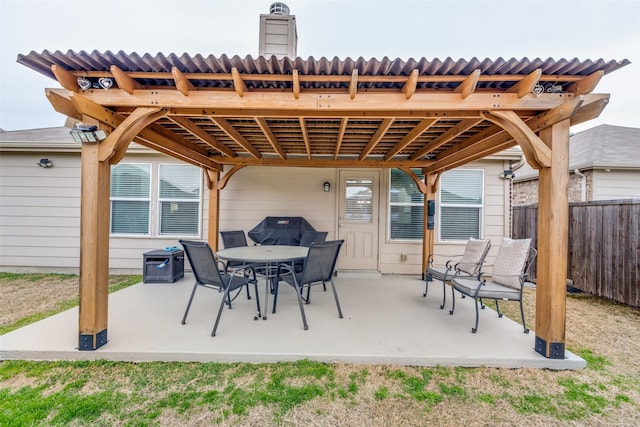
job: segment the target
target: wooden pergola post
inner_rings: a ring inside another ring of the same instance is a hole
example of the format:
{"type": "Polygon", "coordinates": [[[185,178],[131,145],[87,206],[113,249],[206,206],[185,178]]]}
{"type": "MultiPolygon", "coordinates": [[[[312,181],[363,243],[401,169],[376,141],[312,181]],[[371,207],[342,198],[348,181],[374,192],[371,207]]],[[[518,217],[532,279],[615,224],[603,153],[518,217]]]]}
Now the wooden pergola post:
{"type": "Polygon", "coordinates": [[[430,229],[428,218],[429,208],[429,201],[432,201],[435,210],[435,199],[439,174],[437,173],[429,173],[425,175],[426,192],[424,195],[423,243],[422,270],[421,269],[422,279],[425,279],[425,274],[427,267],[428,255],[433,253],[434,249],[435,231],[435,221],[430,229]]]}
{"type": "Polygon", "coordinates": [[[207,239],[210,246],[214,251],[218,249],[219,231],[219,218],[220,196],[220,191],[218,187],[220,173],[216,171],[206,171],[207,175],[208,194],[209,198],[208,211],[208,234],[207,239]]]}
{"type": "Polygon", "coordinates": [[[539,175],[538,229],[538,243],[536,306],[536,326],[535,351],[549,358],[563,359],[565,354],[566,289],[568,238],[568,178],[569,156],[569,120],[564,120],[540,132],[540,137],[551,149],[551,166],[540,168],[539,175]]]}
{"type": "MultiPolygon", "coordinates": [[[[110,165],[108,160],[100,161],[99,156],[100,142],[84,142],[81,148],[81,203],[79,297],[79,350],[94,350],[107,343],[108,303],[109,263],[110,188],[110,165]]],[[[89,124],[98,124],[86,116],[84,123],[89,124]]]]}

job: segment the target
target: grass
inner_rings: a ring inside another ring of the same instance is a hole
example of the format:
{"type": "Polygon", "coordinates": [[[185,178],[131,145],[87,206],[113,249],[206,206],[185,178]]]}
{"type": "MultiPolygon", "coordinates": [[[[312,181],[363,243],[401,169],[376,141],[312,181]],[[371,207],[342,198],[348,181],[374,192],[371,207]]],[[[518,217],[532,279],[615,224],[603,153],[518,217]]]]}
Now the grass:
{"type": "MultiPolygon", "coordinates": [[[[35,362],[7,360],[0,362],[0,426],[55,426],[80,425],[103,426],[200,425],[247,425],[284,426],[311,425],[467,425],[572,425],[625,426],[640,425],[640,375],[636,363],[627,367],[615,356],[599,353],[586,342],[576,342],[571,350],[587,360],[587,368],[579,371],[555,371],[532,369],[512,369],[439,367],[433,368],[319,363],[307,360],[274,364],[153,362],[139,363],[96,361],[35,362]]],[[[113,280],[113,290],[140,279],[113,280]]],[[[615,319],[621,324],[637,321],[637,313],[631,312],[632,317],[615,319]]],[[[32,317],[47,317],[44,312],[32,317]]]]}
{"type": "MultiPolygon", "coordinates": [[[[350,370],[342,366],[302,360],[298,362],[269,364],[165,363],[153,362],[136,364],[121,362],[44,362],[0,361],[0,426],[46,425],[161,425],[170,413],[171,423],[188,424],[194,421],[193,414],[206,415],[207,423],[248,424],[258,409],[267,410],[269,414],[266,425],[286,424],[289,414],[310,405],[319,408],[341,405],[354,408],[388,402],[392,405],[401,402],[408,408],[417,409],[414,421],[416,426],[439,410],[461,404],[467,407],[502,404],[502,410],[525,419],[536,415],[550,422],[586,421],[623,406],[638,410],[638,403],[622,391],[609,397],[603,393],[614,384],[610,380],[594,383],[581,381],[564,374],[557,373],[556,386],[547,391],[536,382],[518,387],[500,387],[494,392],[483,392],[491,387],[491,383],[510,384],[510,370],[482,369],[469,370],[464,377],[456,377],[454,368],[407,368],[379,367],[372,373],[360,367],[350,370]]],[[[620,391],[639,386],[637,381],[615,387],[620,391]]]]}

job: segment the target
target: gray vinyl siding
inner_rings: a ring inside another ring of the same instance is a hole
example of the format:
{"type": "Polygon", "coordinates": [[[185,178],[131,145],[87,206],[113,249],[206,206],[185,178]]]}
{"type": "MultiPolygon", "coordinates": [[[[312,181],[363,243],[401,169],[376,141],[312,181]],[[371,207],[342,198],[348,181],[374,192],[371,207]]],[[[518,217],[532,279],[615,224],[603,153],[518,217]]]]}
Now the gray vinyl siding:
{"type": "Polygon", "coordinates": [[[39,269],[46,271],[74,272],[78,269],[79,249],[80,188],[80,165],[78,155],[60,153],[55,155],[25,154],[4,152],[0,157],[0,266],[17,270],[39,269]],[[52,168],[42,168],[35,164],[43,157],[50,157],[54,164],[52,168]]]}
{"type": "MultiPolygon", "coordinates": [[[[30,153],[4,152],[0,156],[0,267],[1,271],[26,272],[54,272],[78,274],[80,251],[80,153],[58,153],[43,155],[30,153]],[[53,163],[52,168],[41,168],[35,164],[43,157],[49,157],[53,163]]],[[[143,266],[143,252],[177,245],[178,237],[112,236],[110,240],[110,269],[113,274],[124,273],[141,273],[143,266]]],[[[173,163],[177,161],[168,157],[154,154],[132,155],[128,154],[122,162],[173,163]]]]}

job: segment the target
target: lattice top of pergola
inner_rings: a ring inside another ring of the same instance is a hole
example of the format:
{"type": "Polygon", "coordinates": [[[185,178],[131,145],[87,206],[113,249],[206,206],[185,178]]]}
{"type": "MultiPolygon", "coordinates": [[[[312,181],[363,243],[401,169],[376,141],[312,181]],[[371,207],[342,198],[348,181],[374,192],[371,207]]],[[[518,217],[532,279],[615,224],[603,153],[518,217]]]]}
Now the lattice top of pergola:
{"type": "Polygon", "coordinates": [[[47,95],[56,110],[80,121],[90,118],[110,132],[126,122],[132,140],[206,169],[221,170],[223,165],[261,165],[339,167],[419,167],[432,172],[440,172],[520,144],[534,166],[545,166],[544,149],[522,145],[522,139],[561,120],[570,119],[572,125],[597,117],[608,101],[608,95],[591,94],[604,75],[627,65],[630,61],[528,59],[464,60],[393,59],[283,58],[157,54],[43,51],[18,56],[18,62],[59,82],[63,89],[47,89],[47,95]],[[130,125],[138,116],[153,117],[138,128],[130,125]]]}

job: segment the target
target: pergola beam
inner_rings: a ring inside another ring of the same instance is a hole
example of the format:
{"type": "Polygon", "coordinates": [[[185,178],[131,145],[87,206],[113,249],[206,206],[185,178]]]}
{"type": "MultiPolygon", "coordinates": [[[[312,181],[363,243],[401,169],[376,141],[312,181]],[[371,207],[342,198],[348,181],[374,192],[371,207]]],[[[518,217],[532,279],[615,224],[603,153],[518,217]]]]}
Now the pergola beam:
{"type": "Polygon", "coordinates": [[[287,155],[270,128],[265,118],[258,117],[254,117],[254,119],[269,142],[275,151],[281,159],[286,159],[287,155]]]}
{"type": "Polygon", "coordinates": [[[260,152],[249,142],[225,119],[217,117],[208,117],[214,123],[222,130],[233,140],[251,155],[256,158],[260,158],[261,156],[260,152]]]}
{"type": "Polygon", "coordinates": [[[364,160],[380,141],[382,139],[393,123],[393,119],[384,119],[366,146],[362,151],[359,157],[359,160],[364,160]]]}
{"type": "Polygon", "coordinates": [[[476,69],[459,85],[454,89],[453,93],[460,93],[463,99],[465,99],[475,91],[481,74],[481,70],[476,69]]]}
{"type": "MultiPolygon", "coordinates": [[[[113,88],[107,91],[103,90],[90,91],[85,94],[97,103],[115,108],[136,108],[142,106],[152,107],[160,105],[169,109],[189,108],[218,111],[222,114],[231,114],[236,110],[238,114],[259,115],[256,111],[264,110],[264,115],[284,113],[304,116],[307,112],[324,111],[331,111],[334,116],[349,115],[364,111],[369,114],[392,112],[398,116],[410,116],[424,112],[440,112],[440,117],[445,117],[448,112],[469,112],[485,110],[502,110],[525,111],[546,110],[557,107],[574,96],[569,93],[542,94],[537,97],[527,97],[519,98],[517,93],[477,91],[465,98],[464,109],[460,102],[460,95],[452,92],[417,92],[408,100],[404,94],[372,91],[358,93],[358,102],[354,102],[348,93],[320,92],[301,92],[298,98],[292,101],[290,94],[283,92],[269,92],[267,97],[264,92],[246,92],[241,89],[242,97],[237,92],[225,91],[200,91],[190,92],[188,97],[173,89],[139,90],[133,97],[122,89],[113,88]]],[[[209,115],[205,110],[203,114],[209,115]]]]}
{"type": "Polygon", "coordinates": [[[551,155],[550,150],[530,128],[513,112],[496,111],[486,112],[484,116],[487,120],[497,124],[507,131],[518,143],[522,149],[528,162],[533,168],[538,169],[542,167],[549,167],[551,155]]]}
{"type": "Polygon", "coordinates": [[[206,132],[190,120],[186,118],[178,116],[169,116],[169,119],[185,130],[193,135],[220,153],[230,157],[235,157],[236,153],[228,147],[220,142],[214,137],[206,132]]]}
{"type": "Polygon", "coordinates": [[[195,90],[195,88],[192,84],[180,70],[176,67],[172,67],[171,72],[176,85],[177,90],[185,96],[189,96],[190,92],[195,90]]]}
{"type": "Polygon", "coordinates": [[[437,149],[474,126],[482,120],[476,119],[465,119],[467,120],[462,120],[451,128],[427,144],[426,144],[420,149],[415,151],[409,158],[413,160],[421,158],[430,152],[437,149]]]}

